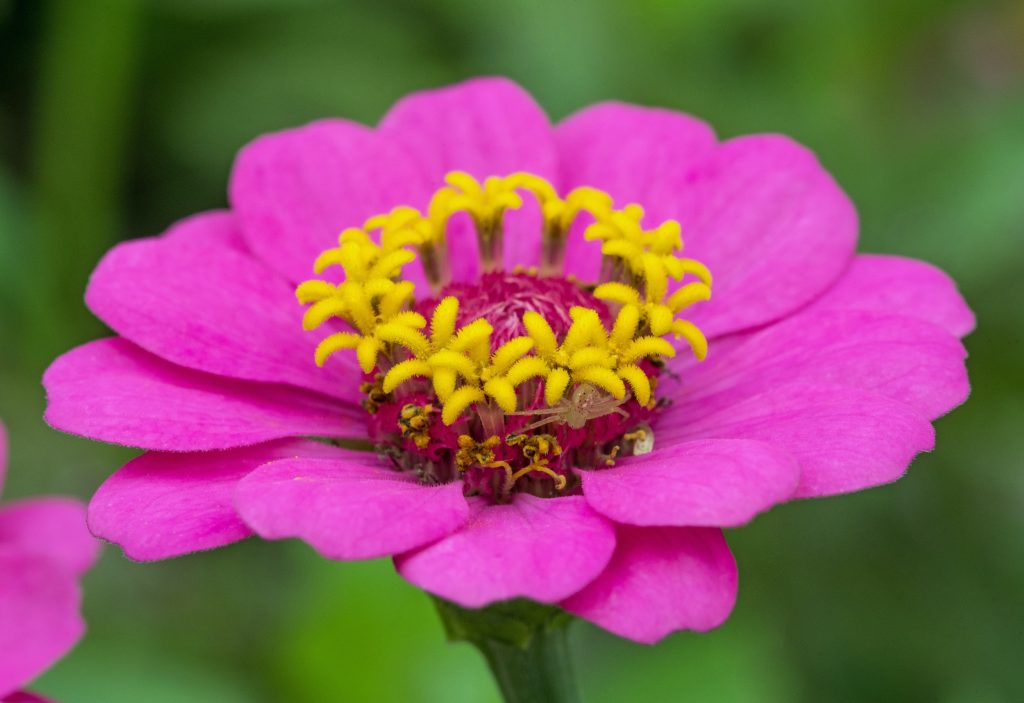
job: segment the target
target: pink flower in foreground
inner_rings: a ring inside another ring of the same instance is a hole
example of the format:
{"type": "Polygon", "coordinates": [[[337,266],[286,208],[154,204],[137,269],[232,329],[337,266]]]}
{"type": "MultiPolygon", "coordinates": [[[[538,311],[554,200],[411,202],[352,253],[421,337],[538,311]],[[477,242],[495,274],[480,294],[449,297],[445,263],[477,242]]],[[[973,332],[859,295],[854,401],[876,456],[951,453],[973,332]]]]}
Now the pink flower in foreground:
{"type": "MultiPolygon", "coordinates": [[[[79,579],[95,560],[99,545],[89,534],[85,521],[85,507],[75,500],[59,496],[21,500],[0,506],[0,701],[19,703],[43,700],[28,693],[14,690],[28,683],[65,654],[81,637],[85,627],[81,617],[79,579]]],[[[6,464],[6,436],[0,424],[0,490],[3,486],[6,464]]]]}
{"type": "Polygon", "coordinates": [[[333,119],[259,138],[241,152],[230,179],[230,210],[189,217],[160,237],[120,244],[98,265],[85,298],[91,309],[121,336],[81,346],[58,359],[46,374],[49,423],[65,431],[149,450],[110,477],[89,505],[90,528],[142,561],[222,546],[255,533],[269,539],[300,537],[328,558],[347,560],[394,555],[399,573],[425,590],[470,608],[517,596],[557,604],[622,636],[649,643],[677,629],[709,630],[723,622],[734,604],[738,573],[720,528],[738,526],[780,501],[860,490],[899,478],[916,454],[933,448],[932,420],[964,401],[969,392],[960,337],[973,329],[974,319],[948,276],[928,264],[904,258],[854,254],[858,225],[852,204],[810,152],[783,136],[753,136],[718,142],[708,126],[684,114],[620,104],[593,105],[553,127],[527,94],[506,80],[484,79],[404,98],[375,129],[333,119]],[[327,277],[340,264],[349,275],[309,282],[314,260],[327,277]],[[345,448],[309,438],[343,439],[345,448]]]}

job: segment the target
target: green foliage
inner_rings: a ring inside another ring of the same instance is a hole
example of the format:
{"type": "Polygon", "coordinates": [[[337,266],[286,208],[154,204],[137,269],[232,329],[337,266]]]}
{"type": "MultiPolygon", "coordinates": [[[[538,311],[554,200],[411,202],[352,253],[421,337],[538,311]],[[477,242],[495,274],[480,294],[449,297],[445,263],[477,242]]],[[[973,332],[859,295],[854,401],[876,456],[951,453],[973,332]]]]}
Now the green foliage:
{"type": "MultiPolygon", "coordinates": [[[[967,341],[974,392],[969,404],[938,424],[938,452],[918,460],[905,481],[867,493],[782,507],[729,535],[743,574],[738,608],[725,627],[708,635],[678,634],[649,649],[582,626],[575,627],[576,666],[586,700],[805,701],[901,700],[965,703],[1024,700],[1019,664],[1024,626],[1021,498],[1024,494],[1024,376],[1020,282],[1024,276],[1024,12],[1015,0],[676,1],[549,0],[356,3],[321,0],[120,0],[104,3],[0,1],[0,415],[11,429],[13,461],[7,493],[75,492],[86,497],[130,452],[57,435],[43,425],[39,374],[57,352],[101,332],[81,303],[82,285],[101,253],[116,240],[152,234],[192,211],[225,206],[225,186],[235,151],[259,133],[334,114],[372,123],[402,93],[479,74],[506,73],[531,91],[556,120],[595,100],[618,99],[685,110],[709,120],[724,137],[755,131],[785,131],[814,149],[859,206],[863,249],[926,258],[951,271],[979,315],[979,330],[967,341]]],[[[324,562],[302,546],[255,543],[151,566],[130,564],[111,549],[85,584],[91,637],[39,683],[39,689],[69,703],[148,701],[497,701],[482,659],[466,644],[449,645],[428,599],[396,577],[387,563],[342,565],[324,562]]]]}

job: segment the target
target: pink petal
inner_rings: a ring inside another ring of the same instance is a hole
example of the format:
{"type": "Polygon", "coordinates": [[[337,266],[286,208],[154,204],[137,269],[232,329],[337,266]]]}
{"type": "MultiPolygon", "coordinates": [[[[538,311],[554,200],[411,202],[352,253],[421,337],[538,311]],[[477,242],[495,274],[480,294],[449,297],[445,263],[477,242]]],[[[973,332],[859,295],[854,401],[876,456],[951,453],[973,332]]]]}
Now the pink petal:
{"type": "Polygon", "coordinates": [[[319,370],[313,359],[317,339],[302,330],[303,309],[295,299],[294,286],[259,261],[241,251],[224,245],[224,230],[239,236],[235,217],[209,214],[191,218],[173,227],[173,235],[126,242],[112,249],[94,270],[85,299],[92,311],[118,333],[153,353],[179,365],[232,378],[293,385],[354,400],[359,386],[351,380],[356,370],[354,358],[337,355],[338,362],[319,370]]]}
{"type": "MultiPolygon", "coordinates": [[[[549,122],[540,107],[522,88],[504,78],[480,78],[449,87],[412,94],[399,101],[380,122],[380,133],[401,144],[410,154],[432,189],[443,185],[443,175],[452,170],[466,171],[480,180],[492,175],[501,176],[523,170],[553,180],[556,176],[557,158],[549,122]]],[[[508,269],[517,264],[536,265],[539,256],[540,220],[536,207],[528,207],[506,215],[505,256],[508,269]]],[[[448,229],[449,250],[453,255],[453,272],[457,280],[470,280],[477,270],[477,247],[475,237],[465,218],[455,218],[448,229]]]]}
{"type": "Polygon", "coordinates": [[[238,155],[231,178],[229,196],[232,208],[239,217],[247,244],[253,253],[294,283],[313,277],[314,258],[325,249],[336,246],[338,234],[345,228],[362,226],[366,218],[404,204],[423,207],[428,196],[424,182],[408,155],[368,127],[340,120],[324,120],[298,128],[263,136],[246,146],[238,155]]]}
{"type": "MultiPolygon", "coordinates": [[[[563,185],[567,191],[578,186],[593,186],[609,192],[615,199],[617,208],[631,202],[643,204],[647,223],[658,222],[674,217],[678,190],[686,186],[689,175],[696,165],[711,155],[716,147],[716,136],[709,126],[691,116],[669,110],[616,103],[604,103],[587,107],[559,124],[556,133],[563,185]]],[[[566,259],[566,273],[575,275],[585,281],[597,281],[601,257],[599,244],[583,240],[583,227],[576,227],[569,238],[566,259]]]]}
{"type": "Polygon", "coordinates": [[[279,440],[250,447],[213,452],[181,454],[177,453],[148,452],[125,465],[100,486],[89,505],[89,526],[96,536],[119,545],[129,558],[140,561],[158,560],[223,546],[248,537],[253,533],[237,515],[232,502],[236,487],[241,479],[261,465],[270,461],[299,456],[328,456],[340,451],[325,444],[303,440],[279,440]]]}
{"type": "Polygon", "coordinates": [[[617,548],[610,564],[597,579],[562,604],[565,609],[614,633],[638,642],[651,644],[676,630],[708,631],[721,625],[731,612],[736,599],[738,575],[735,562],[721,531],[716,529],[667,527],[647,528],[618,525],[616,531],[617,548]]]}
{"type": "Polygon", "coordinates": [[[714,347],[706,362],[688,367],[683,374],[687,391],[680,400],[680,411],[691,416],[708,414],[779,386],[794,383],[840,385],[867,390],[910,405],[927,418],[934,419],[965,401],[969,392],[964,349],[959,340],[937,325],[914,318],[855,310],[829,310],[816,305],[774,325],[742,336],[720,354],[714,347]]]}
{"type": "Polygon", "coordinates": [[[932,450],[935,432],[927,419],[908,405],[863,390],[834,386],[791,385],[777,388],[718,411],[702,414],[699,403],[678,405],[663,414],[655,428],[657,440],[662,447],[700,438],[734,438],[760,440],[790,451],[800,463],[801,481],[795,497],[810,497],[849,492],[893,481],[901,476],[917,453],[932,450]]]}
{"type": "Polygon", "coordinates": [[[238,447],[290,436],[364,437],[366,417],[361,409],[306,392],[284,387],[237,381],[189,370],[164,361],[119,338],[94,341],[71,351],[56,360],[45,373],[43,381],[49,397],[45,420],[57,429],[95,439],[149,449],[176,451],[197,451],[238,447]]]}
{"type": "Polygon", "coordinates": [[[0,696],[13,691],[32,680],[67,652],[84,633],[84,624],[79,614],[80,592],[74,576],[60,565],[38,555],[30,555],[6,548],[0,551],[0,632],[0,696]]]}
{"type": "Polygon", "coordinates": [[[693,185],[680,193],[679,209],[687,255],[705,262],[715,277],[713,301],[695,308],[690,318],[709,335],[718,335],[777,319],[812,300],[836,280],[848,265],[856,244],[858,228],[856,212],[850,200],[808,149],[783,136],[761,135],[729,140],[691,175],[693,185]]]}
{"type": "Polygon", "coordinates": [[[90,534],[85,521],[85,506],[78,500],[62,497],[30,498],[0,506],[0,548],[11,548],[27,554],[43,557],[59,565],[72,574],[80,575],[90,568],[98,555],[100,545],[90,534]]]}
{"type": "MultiPolygon", "coordinates": [[[[772,321],[804,305],[830,285],[848,265],[857,239],[857,217],[851,202],[809,150],[784,137],[768,135],[745,137],[728,141],[709,151],[711,135],[705,126],[681,115],[673,119],[665,113],[603,105],[566,120],[557,130],[566,186],[590,185],[609,190],[618,203],[638,201],[648,213],[644,223],[652,226],[668,218],[678,219],[682,227],[686,255],[702,261],[710,268],[715,280],[713,301],[694,308],[690,316],[709,335],[719,335],[772,321]]],[[[593,276],[595,253],[585,253],[581,243],[569,258],[580,258],[593,276]]]]}
{"type": "Polygon", "coordinates": [[[396,564],[401,575],[414,584],[434,594],[470,608],[477,608],[496,601],[519,597],[550,603],[556,602],[577,591],[598,575],[607,564],[615,545],[614,531],[610,523],[592,510],[582,496],[542,499],[526,494],[517,494],[513,502],[506,505],[487,505],[480,501],[473,501],[473,516],[463,529],[432,545],[396,558],[396,564]]]}
{"type": "Polygon", "coordinates": [[[459,481],[437,486],[424,486],[413,478],[383,465],[372,455],[347,452],[343,458],[327,459],[298,458],[278,461],[262,466],[239,483],[234,501],[241,517],[256,533],[267,539],[301,538],[327,558],[343,560],[366,559],[392,555],[418,547],[446,536],[461,527],[468,520],[469,510],[459,481]]]}
{"type": "Polygon", "coordinates": [[[628,459],[613,468],[580,472],[585,498],[593,508],[613,521],[635,525],[696,526],[732,527],[746,523],[758,513],[791,498],[799,483],[799,465],[788,452],[764,443],[746,440],[704,440],[678,444],[645,456],[628,459]]]}
{"type": "Polygon", "coordinates": [[[913,317],[933,323],[960,337],[964,336],[974,329],[975,317],[958,290],[956,284],[945,272],[923,261],[895,256],[871,255],[858,255],[838,282],[810,306],[809,310],[863,310],[913,317]]]}
{"type": "Polygon", "coordinates": [[[212,210],[191,215],[175,223],[164,232],[162,238],[189,247],[205,246],[210,252],[220,252],[227,249],[240,254],[250,255],[236,216],[228,210],[212,210]]]}

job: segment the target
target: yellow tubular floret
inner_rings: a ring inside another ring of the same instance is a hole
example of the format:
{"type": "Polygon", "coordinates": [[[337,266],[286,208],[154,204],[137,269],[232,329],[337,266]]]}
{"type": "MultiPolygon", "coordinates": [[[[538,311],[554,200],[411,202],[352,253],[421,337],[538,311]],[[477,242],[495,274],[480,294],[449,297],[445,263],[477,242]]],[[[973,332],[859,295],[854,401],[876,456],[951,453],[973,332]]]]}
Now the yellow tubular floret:
{"type": "Polygon", "coordinates": [[[516,392],[514,387],[506,378],[498,377],[490,380],[485,383],[483,387],[484,392],[489,396],[494,399],[498,406],[506,413],[512,413],[516,411],[516,392]]]}
{"type": "Polygon", "coordinates": [[[341,266],[343,261],[342,252],[340,248],[326,250],[317,257],[314,263],[313,269],[315,273],[320,274],[324,272],[329,267],[333,265],[341,266]]]}
{"type": "MultiPolygon", "coordinates": [[[[682,273],[689,273],[696,276],[707,286],[712,286],[712,276],[708,268],[700,262],[693,259],[680,259],[682,273]]],[[[677,279],[683,276],[676,276],[677,279]]]]}
{"type": "Polygon", "coordinates": [[[317,280],[309,280],[299,285],[296,291],[296,296],[300,303],[305,304],[315,303],[319,301],[336,295],[337,291],[337,287],[325,281],[317,280]]]}
{"type": "Polygon", "coordinates": [[[694,354],[699,361],[703,361],[706,357],[707,353],[707,341],[703,333],[691,322],[684,320],[677,320],[673,323],[672,332],[676,338],[682,338],[686,340],[690,346],[694,354]]]}
{"type": "Polygon", "coordinates": [[[639,304],[640,300],[640,294],[634,287],[618,282],[611,282],[598,285],[594,291],[594,295],[597,299],[615,303],[622,305],[639,304]]]}
{"type": "Polygon", "coordinates": [[[538,313],[531,311],[525,313],[522,319],[528,334],[533,341],[538,354],[544,357],[554,354],[558,347],[558,341],[549,323],[538,313]]]}
{"type": "Polygon", "coordinates": [[[606,336],[603,325],[596,311],[584,308],[574,307],[570,311],[573,322],[566,334],[561,347],[563,351],[570,353],[591,343],[600,340],[606,336]]]}
{"type": "Polygon", "coordinates": [[[389,393],[403,383],[415,377],[423,377],[430,378],[433,373],[433,368],[425,361],[417,359],[410,359],[401,362],[392,367],[385,376],[382,384],[382,388],[385,393],[389,393]]]}
{"type": "Polygon", "coordinates": [[[625,362],[629,363],[645,357],[653,357],[662,356],[670,358],[675,357],[675,349],[670,342],[662,338],[650,336],[635,339],[622,353],[622,357],[625,362]]]}
{"type": "Polygon", "coordinates": [[[411,311],[404,311],[390,315],[387,324],[390,325],[399,325],[417,330],[420,330],[426,327],[427,323],[424,317],[418,313],[411,311]]]}
{"type": "Polygon", "coordinates": [[[518,386],[530,379],[544,377],[549,373],[549,368],[543,360],[534,356],[528,356],[520,359],[513,364],[508,370],[504,377],[514,386],[518,386]]]}
{"type": "Polygon", "coordinates": [[[448,343],[454,333],[459,309],[459,302],[457,298],[449,296],[441,300],[436,307],[432,316],[430,328],[431,342],[436,350],[448,343]]]}
{"type": "Polygon", "coordinates": [[[394,322],[379,325],[375,331],[375,335],[379,340],[406,348],[417,358],[429,352],[429,342],[425,336],[412,327],[394,322]]]}
{"type": "Polygon", "coordinates": [[[315,352],[315,361],[318,367],[322,367],[330,356],[336,352],[345,349],[356,349],[359,345],[361,339],[359,335],[350,333],[335,333],[322,340],[318,345],[315,352]]]}
{"type": "Polygon", "coordinates": [[[641,257],[645,286],[645,295],[648,301],[661,301],[667,292],[668,284],[668,274],[663,263],[662,258],[654,254],[648,253],[641,257]]]}
{"type": "Polygon", "coordinates": [[[490,367],[494,374],[503,374],[517,361],[533,348],[534,344],[533,340],[529,337],[515,337],[504,344],[493,354],[490,367]]]}
{"type": "Polygon", "coordinates": [[[379,259],[369,270],[369,276],[374,277],[391,278],[399,274],[403,266],[415,260],[415,255],[412,251],[406,250],[400,250],[388,254],[379,259]]]}
{"type": "Polygon", "coordinates": [[[650,381],[646,373],[639,367],[629,363],[628,365],[620,366],[616,371],[619,377],[625,380],[631,388],[634,396],[640,404],[646,406],[650,401],[652,389],[650,381]]]}
{"type": "Polygon", "coordinates": [[[347,309],[345,302],[341,298],[331,297],[317,302],[307,309],[303,316],[303,330],[310,331],[316,329],[324,322],[328,319],[335,317],[345,317],[347,309]]]}
{"type": "Polygon", "coordinates": [[[608,350],[597,347],[586,347],[576,351],[571,355],[568,365],[570,369],[576,370],[591,366],[602,366],[610,368],[613,364],[612,356],[608,350]]]}
{"type": "Polygon", "coordinates": [[[451,369],[443,368],[434,368],[432,374],[433,388],[439,399],[442,403],[446,401],[455,390],[457,382],[457,372],[451,369]]]}
{"type": "Polygon", "coordinates": [[[545,402],[550,406],[555,405],[564,395],[570,383],[571,379],[567,370],[560,368],[556,368],[549,373],[546,379],[545,386],[545,402]]]}
{"type": "Polygon", "coordinates": [[[492,326],[486,320],[481,318],[474,321],[466,325],[459,329],[454,338],[450,341],[449,346],[453,351],[466,351],[477,346],[482,342],[489,342],[490,335],[493,331],[492,326]]]}
{"type": "Polygon", "coordinates": [[[609,369],[600,367],[589,367],[573,373],[572,376],[574,381],[578,383],[589,383],[604,390],[618,400],[624,399],[626,391],[623,381],[617,376],[615,372],[609,369]]]}
{"type": "Polygon", "coordinates": [[[365,291],[360,285],[344,285],[343,297],[346,307],[346,317],[364,334],[369,334],[372,330],[376,323],[376,316],[371,304],[370,299],[366,296],[365,291]]]}
{"type": "Polygon", "coordinates": [[[640,320],[640,309],[635,305],[627,305],[620,310],[615,320],[610,338],[611,344],[617,348],[622,347],[629,343],[634,337],[638,328],[640,320]]]}
{"type": "Polygon", "coordinates": [[[448,349],[444,349],[431,356],[428,361],[432,368],[444,369],[448,369],[457,373],[467,381],[476,381],[478,377],[478,367],[473,360],[464,354],[448,349]]]}
{"type": "Polygon", "coordinates": [[[336,351],[353,349],[361,369],[369,374],[380,367],[376,392],[391,393],[414,378],[426,379],[441,402],[443,423],[452,425],[474,404],[487,402],[489,410],[481,411],[481,422],[499,408],[506,413],[516,413],[519,397],[530,398],[537,387],[518,388],[534,379],[543,380],[544,399],[549,406],[559,406],[578,385],[592,386],[621,402],[630,394],[644,407],[653,403],[653,381],[640,361],[671,358],[677,353],[667,336],[686,340],[698,360],[707,355],[707,339],[692,322],[676,318],[686,307],[711,298],[711,274],[701,262],[680,256],[683,246],[680,224],[672,219],[645,230],[643,208],[634,203],[617,210],[609,194],[593,188],[576,188],[562,197],[549,181],[527,172],[478,179],[466,172],[452,171],[431,199],[426,214],[405,205],[366,219],[362,227],[348,227],[338,236],[337,245],[319,254],[313,266],[318,274],[333,266],[341,266],[346,278],[339,284],[314,279],[297,286],[296,297],[306,307],[302,326],[310,331],[335,318],[347,323],[352,330],[331,334],[318,344],[314,359],[321,367],[336,351]],[[586,240],[599,242],[605,259],[594,297],[607,303],[616,319],[608,328],[597,310],[582,306],[568,310],[571,324],[561,337],[541,314],[527,311],[521,319],[526,333],[492,349],[493,326],[483,317],[458,327],[460,301],[452,296],[441,298],[429,321],[416,312],[415,285],[401,277],[403,268],[418,258],[435,293],[450,279],[445,241],[448,222],[455,213],[466,212],[476,224],[483,272],[501,268],[504,211],[520,207],[527,193],[536,200],[543,218],[541,276],[561,273],[565,239],[581,212],[593,218],[583,231],[586,240]],[[670,294],[669,279],[685,283],[670,294]]]}
{"type": "MultiPolygon", "coordinates": [[[[395,309],[396,310],[400,308],[403,301],[401,296],[407,294],[411,294],[411,288],[413,284],[404,281],[400,287],[392,280],[384,278],[372,278],[362,283],[366,296],[372,300],[377,299],[383,300],[386,297],[392,296],[397,297],[399,303],[395,309]]],[[[350,283],[341,285],[353,285],[350,283]]]]}
{"type": "Polygon", "coordinates": [[[692,283],[682,286],[671,295],[666,303],[673,313],[677,313],[681,310],[697,302],[710,300],[711,296],[711,290],[708,285],[703,283],[692,283]]]}
{"type": "Polygon", "coordinates": [[[481,389],[470,386],[464,386],[454,391],[447,399],[443,401],[442,414],[442,420],[445,425],[452,425],[462,414],[469,406],[482,401],[485,399],[485,394],[481,389]]]}
{"type": "Polygon", "coordinates": [[[664,255],[670,254],[674,251],[681,251],[683,247],[680,224],[674,220],[668,220],[660,225],[656,228],[648,233],[650,239],[652,251],[657,254],[664,255]]]}
{"type": "Polygon", "coordinates": [[[363,337],[356,348],[357,359],[361,368],[365,374],[372,372],[377,363],[377,357],[381,349],[381,345],[380,341],[372,337],[363,337]]]}
{"type": "Polygon", "coordinates": [[[664,305],[651,305],[646,308],[647,316],[647,320],[652,334],[659,337],[667,334],[670,332],[673,319],[673,314],[671,309],[664,305]]]}

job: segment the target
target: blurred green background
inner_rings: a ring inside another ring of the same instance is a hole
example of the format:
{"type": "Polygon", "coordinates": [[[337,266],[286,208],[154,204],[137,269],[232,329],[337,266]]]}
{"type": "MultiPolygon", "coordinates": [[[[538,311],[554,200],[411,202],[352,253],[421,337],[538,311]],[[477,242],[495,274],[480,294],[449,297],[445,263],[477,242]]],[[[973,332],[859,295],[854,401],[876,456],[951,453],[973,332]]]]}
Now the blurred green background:
{"type": "MultiPolygon", "coordinates": [[[[710,121],[724,137],[758,131],[784,131],[812,147],[857,203],[862,217],[862,249],[926,258],[953,273],[979,317],[979,330],[968,339],[974,393],[967,405],[938,423],[938,452],[918,459],[905,481],[866,493],[785,506],[728,535],[741,565],[740,601],[729,623],[709,635],[677,634],[654,648],[636,646],[581,624],[574,628],[578,672],[588,701],[917,701],[963,703],[1024,700],[1024,34],[1024,3],[947,0],[726,0],[595,2],[556,0],[343,3],[318,0],[0,1],[0,412],[13,438],[8,497],[50,492],[88,494],[131,453],[59,435],[43,425],[40,373],[60,351],[104,333],[80,302],[87,275],[102,253],[118,240],[152,234],[191,212],[225,205],[225,187],[234,152],[260,133],[335,114],[373,123],[403,93],[479,74],[506,73],[528,88],[556,120],[597,99],[613,98],[686,110],[710,121]]],[[[299,544],[253,543],[155,565],[132,565],[111,547],[86,582],[90,636],[36,686],[67,703],[410,701],[494,701],[498,697],[481,660],[467,645],[446,645],[428,599],[396,577],[388,563],[330,564],[299,544]]]]}

